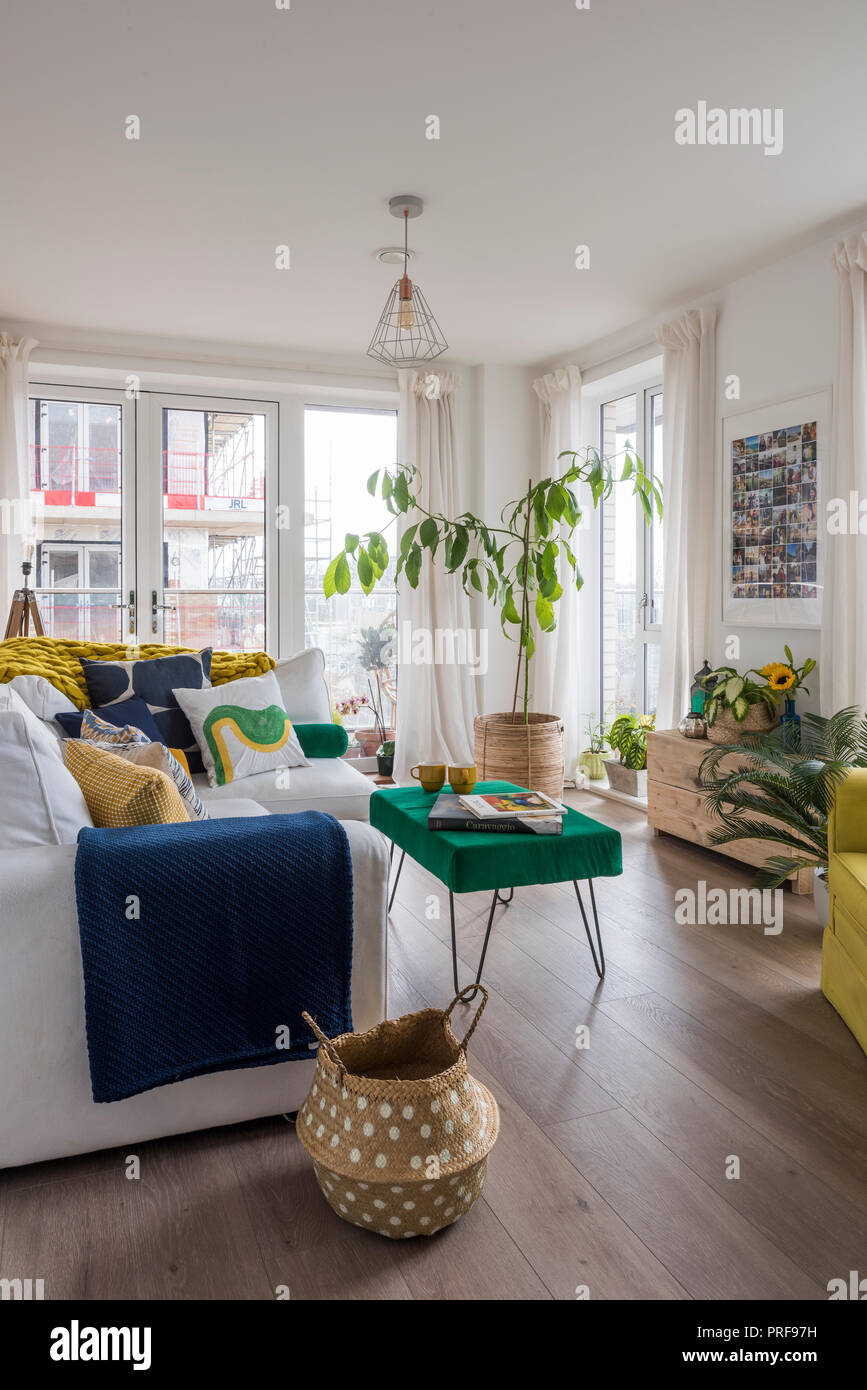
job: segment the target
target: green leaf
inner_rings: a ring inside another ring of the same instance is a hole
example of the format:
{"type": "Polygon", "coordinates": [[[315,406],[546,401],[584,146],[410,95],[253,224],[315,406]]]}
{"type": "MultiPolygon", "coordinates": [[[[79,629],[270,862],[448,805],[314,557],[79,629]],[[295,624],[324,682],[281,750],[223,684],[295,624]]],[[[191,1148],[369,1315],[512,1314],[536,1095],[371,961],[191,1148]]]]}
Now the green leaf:
{"type": "Polygon", "coordinates": [[[743,722],[749,711],[750,707],[750,703],[744,695],[738,695],[735,700],[731,702],[731,710],[735,720],[739,723],[743,722]]]}
{"type": "Polygon", "coordinates": [[[359,537],[358,535],[351,533],[347,533],[345,537],[345,551],[348,553],[353,553],[358,545],[359,537]]]}
{"type": "Polygon", "coordinates": [[[413,544],[418,527],[418,523],[413,523],[404,533],[401,539],[400,546],[400,556],[405,563],[410,546],[413,544]]]}
{"type": "Polygon", "coordinates": [[[323,590],[326,598],[330,598],[337,592],[336,577],[337,568],[341,559],[346,559],[342,552],[333,558],[329,564],[326,571],[323,582],[323,590]]]}
{"type": "Polygon", "coordinates": [[[482,581],[477,569],[474,565],[470,573],[470,577],[472,585],[478,592],[482,592],[482,581]]]}
{"type": "Polygon", "coordinates": [[[410,507],[410,498],[408,485],[405,473],[400,473],[394,483],[390,499],[398,513],[405,513],[410,507]]]}
{"type": "Polygon", "coordinates": [[[553,605],[540,591],[536,596],[535,605],[536,620],[543,631],[551,631],[556,627],[556,622],[553,605]]]}
{"type": "Polygon", "coordinates": [[[410,547],[406,558],[405,571],[408,581],[414,590],[418,587],[422,555],[422,551],[419,545],[413,543],[410,547]]]}
{"type": "Polygon", "coordinates": [[[563,514],[566,499],[564,490],[558,481],[554,481],[549,488],[545,504],[546,511],[549,517],[556,522],[560,520],[563,514]]]}
{"type": "Polygon", "coordinates": [[[439,531],[437,523],[433,518],[426,518],[421,524],[419,531],[419,540],[422,546],[430,550],[432,558],[435,556],[439,542],[439,531]]]}
{"type": "Polygon", "coordinates": [[[469,534],[465,526],[456,523],[446,548],[446,564],[448,572],[453,572],[460,567],[465,558],[469,543],[469,534]]]}
{"type": "Polygon", "coordinates": [[[726,682],[725,689],[725,699],[729,705],[733,705],[734,701],[741,695],[744,687],[744,679],[739,676],[734,676],[726,682]]]}
{"type": "Polygon", "coordinates": [[[388,546],[380,532],[369,532],[367,538],[368,544],[367,548],[377,579],[381,578],[388,566],[389,560],[388,546]]]}
{"type": "Polygon", "coordinates": [[[512,587],[508,586],[506,590],[501,604],[502,610],[502,621],[520,625],[521,619],[515,605],[512,587]]]}
{"type": "Polygon", "coordinates": [[[544,496],[541,491],[535,491],[533,498],[533,508],[537,535],[541,537],[548,536],[550,529],[550,525],[545,508],[544,496]]]}
{"type": "Polygon", "coordinates": [[[351,575],[349,565],[345,553],[341,553],[337,558],[334,579],[335,586],[337,593],[342,595],[347,593],[351,586],[351,575]]]}
{"type": "Polygon", "coordinates": [[[788,664],[792,667],[794,667],[794,663],[792,654],[791,650],[788,645],[784,645],[784,652],[786,656],[788,664]]]}
{"type": "Polygon", "coordinates": [[[358,578],[364,594],[368,595],[372,591],[374,583],[374,568],[368,551],[363,546],[358,550],[357,561],[358,578]]]}
{"type": "Polygon", "coordinates": [[[378,469],[370,475],[367,481],[367,490],[370,495],[375,496],[377,489],[378,481],[380,474],[380,470],[378,469]]]}

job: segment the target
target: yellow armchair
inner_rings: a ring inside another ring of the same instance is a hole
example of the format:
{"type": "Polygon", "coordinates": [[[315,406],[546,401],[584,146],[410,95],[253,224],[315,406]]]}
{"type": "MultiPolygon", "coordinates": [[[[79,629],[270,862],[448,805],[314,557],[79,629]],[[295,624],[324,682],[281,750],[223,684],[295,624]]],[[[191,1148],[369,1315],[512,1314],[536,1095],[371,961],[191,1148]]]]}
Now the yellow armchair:
{"type": "Polygon", "coordinates": [[[822,991],[867,1052],[867,769],[853,769],[839,788],[828,827],[830,912],[823,938],[822,991]]]}

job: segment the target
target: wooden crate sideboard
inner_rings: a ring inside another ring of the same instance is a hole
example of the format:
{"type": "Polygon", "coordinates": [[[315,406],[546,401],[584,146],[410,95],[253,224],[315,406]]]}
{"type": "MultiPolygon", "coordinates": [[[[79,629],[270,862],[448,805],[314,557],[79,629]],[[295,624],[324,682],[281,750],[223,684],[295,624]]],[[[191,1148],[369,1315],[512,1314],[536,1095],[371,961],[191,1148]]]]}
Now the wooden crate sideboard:
{"type": "MultiPolygon", "coordinates": [[[[703,759],[713,746],[706,739],[688,740],[675,729],[649,732],[647,742],[648,802],[648,823],[656,833],[667,833],[704,846],[749,865],[758,866],[774,853],[785,853],[784,847],[757,840],[742,840],[724,845],[711,845],[710,833],[722,824],[706,809],[704,792],[699,783],[699,770],[703,759]]],[[[812,869],[804,869],[790,876],[793,892],[801,894],[813,893],[812,869]]],[[[735,756],[722,759],[720,771],[730,771],[741,761],[735,756]]]]}

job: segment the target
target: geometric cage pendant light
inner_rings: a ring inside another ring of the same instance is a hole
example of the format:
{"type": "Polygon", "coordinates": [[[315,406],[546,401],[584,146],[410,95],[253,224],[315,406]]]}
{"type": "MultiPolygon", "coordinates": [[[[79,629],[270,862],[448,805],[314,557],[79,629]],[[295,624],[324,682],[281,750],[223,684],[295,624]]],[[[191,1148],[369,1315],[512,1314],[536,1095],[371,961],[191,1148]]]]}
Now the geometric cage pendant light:
{"type": "Polygon", "coordinates": [[[411,281],[407,275],[408,251],[408,219],[420,216],[423,209],[422,199],[413,195],[400,195],[389,200],[391,214],[404,220],[404,273],[391,290],[367,351],[369,355],[393,366],[404,367],[418,366],[430,361],[446,350],[448,345],[420,288],[411,281]]]}

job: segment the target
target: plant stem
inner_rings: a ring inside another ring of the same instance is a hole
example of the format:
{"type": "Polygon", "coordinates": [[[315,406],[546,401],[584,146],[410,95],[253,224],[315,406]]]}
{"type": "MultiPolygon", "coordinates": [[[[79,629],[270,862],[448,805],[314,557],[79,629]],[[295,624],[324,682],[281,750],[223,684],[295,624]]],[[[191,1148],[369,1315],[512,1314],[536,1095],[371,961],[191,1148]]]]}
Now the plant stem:
{"type": "Polygon", "coordinates": [[[512,721],[515,721],[522,660],[525,668],[524,707],[524,724],[528,723],[528,640],[529,634],[527,630],[528,620],[528,565],[531,496],[532,492],[532,478],[528,482],[527,505],[523,543],[523,571],[521,621],[521,644],[519,648],[512,714],[512,721]]]}

